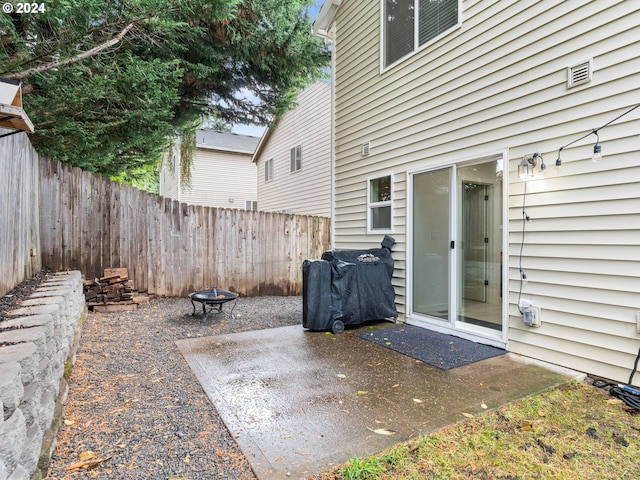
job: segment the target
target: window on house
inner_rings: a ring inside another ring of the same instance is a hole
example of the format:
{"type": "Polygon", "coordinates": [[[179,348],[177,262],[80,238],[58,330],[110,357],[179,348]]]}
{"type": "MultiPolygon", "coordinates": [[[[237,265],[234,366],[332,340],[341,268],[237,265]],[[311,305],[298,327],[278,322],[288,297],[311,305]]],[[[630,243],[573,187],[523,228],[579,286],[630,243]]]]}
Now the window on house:
{"type": "Polygon", "coordinates": [[[245,209],[251,211],[257,211],[257,201],[246,200],[245,203],[245,209]]]}
{"type": "Polygon", "coordinates": [[[383,18],[384,32],[384,67],[391,65],[403,57],[419,48],[459,24],[459,0],[384,0],[383,18]]]}
{"type": "Polygon", "coordinates": [[[265,182],[269,182],[269,181],[273,180],[273,159],[270,159],[265,161],[264,168],[264,176],[265,182]]]}
{"type": "Polygon", "coordinates": [[[292,173],[301,170],[302,166],[302,145],[298,145],[291,149],[291,166],[290,170],[292,173]]]}
{"type": "Polygon", "coordinates": [[[368,181],[368,215],[367,224],[369,233],[380,233],[382,232],[391,233],[392,225],[392,199],[391,174],[379,177],[371,178],[368,181]]]}

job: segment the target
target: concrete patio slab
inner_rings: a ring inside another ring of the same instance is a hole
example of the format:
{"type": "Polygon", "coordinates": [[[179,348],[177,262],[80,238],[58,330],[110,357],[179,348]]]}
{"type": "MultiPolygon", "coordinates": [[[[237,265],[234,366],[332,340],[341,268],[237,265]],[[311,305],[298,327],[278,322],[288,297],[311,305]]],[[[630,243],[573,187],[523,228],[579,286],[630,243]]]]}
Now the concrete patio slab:
{"type": "Polygon", "coordinates": [[[444,371],[352,335],[368,326],[361,326],[339,335],[305,331],[301,325],[202,338],[180,340],[176,343],[247,458],[259,479],[307,478],[354,458],[374,454],[400,442],[425,434],[465,418],[465,414],[479,414],[513,401],[566,383],[577,376],[576,372],[552,368],[508,354],[444,371]]]}

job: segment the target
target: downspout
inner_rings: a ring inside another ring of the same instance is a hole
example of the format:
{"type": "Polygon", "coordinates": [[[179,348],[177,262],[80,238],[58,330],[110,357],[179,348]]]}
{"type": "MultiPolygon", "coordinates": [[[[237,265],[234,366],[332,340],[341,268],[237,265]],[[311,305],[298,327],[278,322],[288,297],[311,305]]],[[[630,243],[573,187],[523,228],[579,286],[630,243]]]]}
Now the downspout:
{"type": "Polygon", "coordinates": [[[330,145],[331,153],[330,152],[331,170],[330,176],[331,184],[330,223],[330,244],[333,249],[335,245],[335,143],[336,91],[335,83],[336,59],[336,25],[335,18],[342,0],[325,0],[311,29],[312,34],[324,40],[326,44],[330,46],[331,50],[331,103],[330,107],[331,111],[330,145]]]}
{"type": "Polygon", "coordinates": [[[331,191],[330,214],[330,243],[331,249],[335,249],[335,116],[336,104],[335,99],[336,95],[335,82],[336,49],[334,40],[335,38],[335,22],[334,22],[331,29],[330,39],[331,49],[331,105],[330,109],[331,121],[330,144],[331,176],[331,191]]]}

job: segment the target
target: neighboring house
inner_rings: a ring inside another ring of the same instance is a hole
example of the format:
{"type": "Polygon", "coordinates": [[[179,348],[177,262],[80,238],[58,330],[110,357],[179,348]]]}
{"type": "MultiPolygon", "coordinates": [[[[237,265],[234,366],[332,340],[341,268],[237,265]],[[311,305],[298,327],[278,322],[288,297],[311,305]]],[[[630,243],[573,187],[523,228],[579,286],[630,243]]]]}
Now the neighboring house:
{"type": "Polygon", "coordinates": [[[191,186],[183,186],[180,177],[180,144],[176,144],[163,163],[160,175],[160,195],[174,199],[188,204],[227,208],[255,210],[257,201],[257,177],[256,166],[251,160],[260,138],[209,129],[201,129],[196,132],[196,149],[191,170],[191,186]]]}
{"type": "MultiPolygon", "coordinates": [[[[335,193],[334,218],[335,248],[377,247],[386,233],[396,238],[394,284],[401,321],[502,347],[516,353],[627,383],[640,342],[640,108],[633,110],[640,102],[640,2],[565,1],[444,0],[429,2],[417,0],[326,0],[314,25],[315,33],[333,41],[335,193]],[[598,138],[604,159],[594,164],[591,157],[598,138]],[[534,176],[524,182],[517,171],[534,165],[534,176]],[[544,159],[547,174],[539,168],[544,159]],[[560,156],[561,170],[554,168],[560,156]]],[[[640,374],[633,381],[640,386],[640,374]]]]}
{"type": "Polygon", "coordinates": [[[276,128],[266,130],[252,159],[258,168],[258,210],[329,217],[331,212],[331,84],[327,81],[318,81],[299,93],[296,107],[276,122],[276,128]]]}

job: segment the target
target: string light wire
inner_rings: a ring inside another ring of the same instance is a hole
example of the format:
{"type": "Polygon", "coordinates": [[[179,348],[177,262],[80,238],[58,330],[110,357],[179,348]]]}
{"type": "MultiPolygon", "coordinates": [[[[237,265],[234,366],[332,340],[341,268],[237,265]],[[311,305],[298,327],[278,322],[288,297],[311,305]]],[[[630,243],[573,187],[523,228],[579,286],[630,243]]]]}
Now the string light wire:
{"type": "Polygon", "coordinates": [[[617,117],[606,123],[600,127],[591,131],[577,139],[567,144],[560,147],[558,151],[558,156],[556,162],[556,167],[562,166],[561,153],[563,149],[572,145],[586,138],[591,135],[595,134],[598,139],[598,146],[599,144],[599,139],[598,132],[612,123],[616,121],[640,107],[640,104],[638,104],[623,113],[617,117]]]}
{"type": "Polygon", "coordinates": [[[520,246],[519,259],[519,267],[520,283],[518,297],[518,310],[522,316],[523,312],[520,305],[520,301],[522,296],[523,285],[527,277],[525,272],[522,267],[523,251],[525,241],[526,223],[531,220],[531,219],[525,210],[526,203],[527,187],[527,182],[524,182],[524,186],[522,208],[522,238],[520,246]]]}

